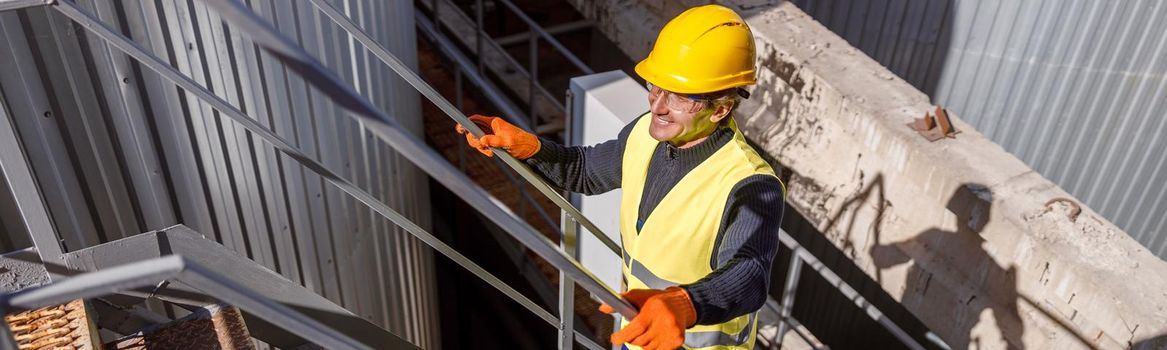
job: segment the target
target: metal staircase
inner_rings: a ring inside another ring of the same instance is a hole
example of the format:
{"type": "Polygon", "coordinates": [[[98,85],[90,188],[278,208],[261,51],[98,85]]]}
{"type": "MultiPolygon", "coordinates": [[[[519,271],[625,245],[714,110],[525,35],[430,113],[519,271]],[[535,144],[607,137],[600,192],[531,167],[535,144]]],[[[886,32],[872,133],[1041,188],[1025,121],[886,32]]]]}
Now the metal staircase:
{"type": "MultiPolygon", "coordinates": [[[[65,254],[60,260],[64,265],[47,264],[47,269],[56,269],[69,277],[55,279],[52,283],[7,294],[0,301],[0,313],[6,314],[68,302],[72,300],[94,298],[117,294],[129,297],[120,299],[126,308],[144,299],[157,299],[181,305],[202,306],[222,302],[241,308],[249,330],[255,338],[282,349],[314,344],[335,349],[412,348],[412,344],[376,326],[301,286],[288,280],[248,259],[240,257],[226,248],[183,226],[175,226],[162,231],[151,232],[65,254]]],[[[7,328],[0,336],[10,337],[0,344],[4,349],[17,349],[7,328]]]]}
{"type": "MultiPolygon", "coordinates": [[[[574,285],[581,285],[593,298],[613,306],[622,317],[635,318],[637,310],[577,262],[579,229],[587,230],[612,251],[612,259],[620,259],[621,247],[521,162],[501,151],[496,153],[507,166],[563,210],[562,231],[558,242],[549,240],[477,186],[461,172],[319,63],[319,61],[237,0],[204,0],[225,22],[270,53],[356,119],[375,136],[392,147],[528,249],[560,271],[557,313],[544,309],[383,202],[303,152],[232,105],[70,1],[0,0],[0,11],[41,5],[52,8],[220,113],[395,224],[559,330],[559,349],[569,349],[578,344],[590,349],[606,349],[575,330],[574,285]]],[[[316,294],[180,225],[66,253],[52,230],[33,231],[33,243],[52,283],[4,295],[0,302],[0,315],[85,298],[119,295],[106,300],[126,308],[152,298],[175,304],[200,306],[221,302],[239,307],[254,337],[279,348],[295,348],[313,343],[330,348],[410,348],[414,346],[316,294]]],[[[816,343],[789,314],[799,275],[805,265],[828,280],[911,349],[924,348],[872,306],[783,231],[780,243],[795,251],[782,301],[771,300],[761,316],[775,327],[773,335],[763,334],[761,343],[776,349],[791,328],[810,345],[816,343]]],[[[326,0],[299,0],[311,4],[448,115],[476,135],[483,134],[465,115],[326,0]]],[[[528,128],[552,131],[556,128],[537,111],[536,92],[549,96],[537,83],[536,63],[533,59],[528,77],[528,112],[524,115],[489,82],[467,59],[456,58],[466,75],[502,108],[526,119],[528,128]]],[[[431,19],[419,12],[416,16],[420,30],[435,41],[450,44],[431,19]]],[[[546,31],[524,16],[533,35],[528,35],[534,48],[540,38],[565,51],[546,31]]],[[[17,349],[10,331],[0,328],[0,349],[17,349]]],[[[500,47],[482,35],[480,19],[476,37],[479,53],[484,45],[500,47]]],[[[522,14],[510,1],[501,0],[510,9],[522,14]]],[[[430,10],[436,12],[442,0],[435,1],[430,10]]],[[[586,73],[591,70],[575,60],[586,73]]]]}

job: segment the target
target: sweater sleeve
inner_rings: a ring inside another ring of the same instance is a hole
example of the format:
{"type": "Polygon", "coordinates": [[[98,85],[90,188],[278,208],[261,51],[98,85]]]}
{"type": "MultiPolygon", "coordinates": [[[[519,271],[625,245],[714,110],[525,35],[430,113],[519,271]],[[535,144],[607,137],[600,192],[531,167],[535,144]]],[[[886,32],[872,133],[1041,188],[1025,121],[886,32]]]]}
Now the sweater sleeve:
{"type": "Polygon", "coordinates": [[[722,323],[739,316],[759,310],[766,301],[773,258],[777,252],[779,231],[784,209],[784,195],[780,184],[776,178],[766,175],[754,175],[739,182],[731,192],[723,219],[722,230],[717,239],[717,249],[710,263],[716,267],[712,273],[694,283],[682,286],[689,293],[697,315],[697,324],[705,325],[722,323]]]}
{"type": "Polygon", "coordinates": [[[604,193],[620,187],[624,146],[633,126],[637,121],[633,121],[623,128],[616,139],[610,140],[591,146],[565,146],[545,138],[540,138],[541,147],[537,153],[525,161],[546,180],[558,188],[587,195],[604,193]]]}

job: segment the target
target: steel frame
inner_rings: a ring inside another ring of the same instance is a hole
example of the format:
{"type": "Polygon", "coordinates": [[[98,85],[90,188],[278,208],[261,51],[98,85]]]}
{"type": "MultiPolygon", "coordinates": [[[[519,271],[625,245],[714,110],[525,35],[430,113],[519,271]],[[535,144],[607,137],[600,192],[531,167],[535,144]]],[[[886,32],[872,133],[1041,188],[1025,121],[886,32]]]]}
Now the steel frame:
{"type": "Polygon", "coordinates": [[[193,94],[212,107],[263,139],[301,164],[391,221],[400,226],[461,266],[482,279],[549,323],[553,324],[557,323],[553,315],[542,309],[536,304],[423,229],[365,191],[341,177],[299,150],[267,128],[257,123],[242,112],[178,71],[130,40],[118,34],[103,23],[71,4],[63,3],[57,9],[95,34],[185,90],[193,94]]]}
{"type": "MultiPolygon", "coordinates": [[[[326,324],[335,326],[339,332],[370,346],[377,347],[381,344],[408,344],[400,338],[304,287],[289,280],[182,225],[177,225],[162,230],[144,233],[65,254],[62,258],[64,265],[56,267],[71,274],[101,270],[145,260],[179,254],[185,259],[217,273],[244,288],[255,291],[263,296],[326,324]]],[[[154,298],[169,302],[187,305],[200,306],[215,302],[213,295],[208,295],[195,285],[171,283],[163,288],[147,292],[129,290],[119,294],[135,297],[120,306],[128,306],[144,298],[154,298]]],[[[303,344],[306,340],[296,333],[285,331],[270,321],[244,313],[249,329],[256,337],[281,348],[290,348],[303,344]]]]}
{"type": "MultiPolygon", "coordinates": [[[[550,245],[545,238],[492,202],[462,174],[441,167],[450,167],[438,155],[401,130],[395,122],[375,109],[364,99],[334,77],[316,61],[253,14],[234,1],[208,1],[209,5],[218,9],[225,20],[236,24],[245,23],[257,44],[272,52],[288,66],[302,75],[341,105],[360,114],[362,120],[374,134],[399,150],[408,149],[403,154],[407,156],[414,155],[413,161],[457,193],[497,223],[506,228],[508,232],[564,270],[572,271],[577,280],[592,281],[591,291],[599,297],[633,315],[635,310],[571,259],[550,245]],[[519,236],[516,231],[529,233],[519,236]]],[[[56,9],[141,63],[191,93],[248,129],[352,196],[405,229],[481,278],[551,324],[559,324],[556,318],[436,238],[373,197],[302,153],[269,130],[246,117],[243,113],[107,26],[70,3],[59,3],[56,9]]],[[[470,130],[480,132],[468,119],[458,114],[470,130]]],[[[383,61],[400,63],[387,52],[383,51],[383,61]]],[[[435,91],[414,75],[412,83],[421,84],[436,95],[435,91]]],[[[580,342],[592,348],[600,348],[585,337],[580,342]]]]}
{"type": "MultiPolygon", "coordinates": [[[[53,263],[59,262],[64,250],[40,191],[30,165],[25,158],[25,153],[16,132],[16,128],[6,109],[3,96],[0,96],[0,150],[7,150],[0,153],[0,172],[12,193],[16,204],[21,214],[20,222],[29,235],[42,261],[53,263]]],[[[58,277],[54,273],[50,272],[49,278],[58,277]]]]}
{"type": "MultiPolygon", "coordinates": [[[[290,332],[312,340],[316,344],[335,349],[374,349],[369,346],[332,329],[320,322],[279,303],[274,302],[257,293],[180,255],[171,255],[137,262],[78,275],[43,286],[17,291],[0,298],[0,314],[34,309],[82,298],[92,298],[130,289],[158,285],[162,280],[189,285],[260,318],[264,319],[290,332]]],[[[0,348],[16,350],[17,346],[5,321],[0,323],[0,348]]],[[[400,339],[398,344],[410,344],[400,339]]]]}

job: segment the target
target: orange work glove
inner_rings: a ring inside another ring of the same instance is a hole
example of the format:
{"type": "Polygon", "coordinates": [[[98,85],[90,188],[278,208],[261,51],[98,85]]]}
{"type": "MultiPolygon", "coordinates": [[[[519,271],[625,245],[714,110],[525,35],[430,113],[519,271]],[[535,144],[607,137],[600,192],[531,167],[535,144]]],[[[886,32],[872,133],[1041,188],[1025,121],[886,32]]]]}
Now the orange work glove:
{"type": "MultiPolygon", "coordinates": [[[[682,288],[674,286],[664,290],[646,289],[634,289],[623,294],[624,298],[638,307],[639,313],[630,323],[611,336],[610,340],[613,345],[628,343],[639,346],[646,350],[673,350],[679,348],[684,342],[684,330],[694,325],[696,321],[696,315],[694,307],[688,293],[682,288]]],[[[615,309],[604,303],[599,310],[605,313],[612,313],[615,309]]]]}
{"type": "Polygon", "coordinates": [[[540,145],[538,137],[519,128],[498,117],[477,115],[470,115],[470,119],[484,131],[485,135],[480,138],[475,138],[474,135],[460,125],[456,125],[456,131],[460,134],[464,134],[469,145],[485,155],[494,156],[491,147],[501,148],[511,155],[521,160],[529,158],[538,152],[540,145]]]}

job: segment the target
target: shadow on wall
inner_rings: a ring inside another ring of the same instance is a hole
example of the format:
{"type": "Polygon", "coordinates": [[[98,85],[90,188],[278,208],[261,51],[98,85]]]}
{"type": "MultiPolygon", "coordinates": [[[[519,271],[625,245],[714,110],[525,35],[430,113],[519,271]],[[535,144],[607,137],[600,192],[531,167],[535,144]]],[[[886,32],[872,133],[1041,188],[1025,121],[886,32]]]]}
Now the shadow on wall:
{"type": "MultiPolygon", "coordinates": [[[[882,270],[911,262],[906,275],[905,290],[901,299],[903,305],[916,305],[915,310],[926,309],[923,305],[936,304],[937,300],[929,300],[929,288],[934,284],[932,271],[943,271],[947,275],[941,278],[967,280],[980,287],[966,295],[958,295],[960,305],[953,306],[948,317],[954,329],[944,340],[953,348],[995,348],[1003,343],[1007,349],[1026,349],[1023,339],[1026,326],[1020,315],[1019,304],[1024,304],[1038,316],[1056,324],[1064,333],[1056,335],[1072,337],[1085,348],[1098,349],[1102,334],[1092,335],[1083,334],[1079,328],[1067,322],[1044,303],[1020,292],[1017,288],[1017,267],[1012,264],[999,264],[988,252],[982,232],[989,221],[993,199],[991,191],[981,184],[966,183],[953,192],[945,208],[957,217],[954,231],[937,228],[928,229],[904,241],[883,243],[878,229],[872,231],[875,244],[868,250],[876,269],[876,280],[880,279],[882,270]],[[982,327],[982,313],[990,309],[1000,339],[983,339],[984,332],[973,335],[975,327],[982,327]]],[[[1163,349],[1167,343],[1167,334],[1131,344],[1131,349],[1163,349]]],[[[880,206],[881,213],[890,204],[880,206]]],[[[872,187],[881,183],[878,177],[872,187]]]]}
{"type": "Polygon", "coordinates": [[[1136,342],[1130,346],[1130,350],[1146,350],[1163,349],[1167,349],[1167,334],[1163,334],[1158,336],[1146,339],[1136,342]]]}
{"type": "MultiPolygon", "coordinates": [[[[1011,265],[1001,266],[987,253],[981,233],[988,221],[993,196],[987,188],[978,184],[966,184],[956,189],[945,207],[956,216],[956,229],[952,231],[936,228],[929,229],[905,241],[881,243],[878,230],[874,231],[874,245],[868,250],[877,269],[881,270],[907,263],[914,259],[906,253],[912,251],[927,251],[929,260],[943,260],[943,265],[962,266],[965,273],[956,270],[951,278],[976,279],[983,288],[968,296],[961,296],[964,305],[952,308],[952,321],[958,331],[952,333],[946,340],[954,348],[983,348],[1004,341],[1009,349],[1025,349],[1022,339],[1024,324],[1020,317],[1017,304],[1020,297],[1017,290],[1016,266],[1011,265]],[[987,309],[991,310],[1002,340],[981,339],[972,335],[972,330],[980,321],[982,312],[987,309]]],[[[929,262],[916,259],[907,272],[906,289],[901,302],[908,305],[920,305],[928,303],[928,294],[934,275],[920,266],[927,266],[929,262]]]]}
{"type": "MultiPolygon", "coordinates": [[[[815,273],[810,273],[804,270],[800,277],[792,315],[797,319],[820,340],[834,349],[893,349],[904,348],[904,344],[871,318],[864,310],[856,306],[853,301],[837,290],[835,285],[815,273]]],[[[919,342],[930,349],[937,348],[928,345],[926,335],[930,331],[920,320],[883,289],[881,285],[856,263],[856,253],[866,253],[863,249],[857,251],[855,243],[848,239],[836,243],[835,239],[823,234],[794,208],[787,206],[782,227],[801,244],[888,318],[919,342]]],[[[780,300],[789,267],[790,250],[780,248],[774,264],[770,290],[773,296],[780,300]]],[[[882,201],[881,185],[873,185],[851,197],[848,205],[865,205],[867,199],[882,201]]],[[[828,222],[842,226],[869,225],[852,220],[841,219],[842,215],[836,215],[828,222]]],[[[876,177],[875,182],[883,181],[876,177]]]]}
{"type": "Polygon", "coordinates": [[[949,51],[955,6],[955,0],[881,0],[861,1],[839,0],[793,0],[792,2],[809,15],[859,49],[926,94],[932,96],[936,89],[942,67],[949,51]]]}

